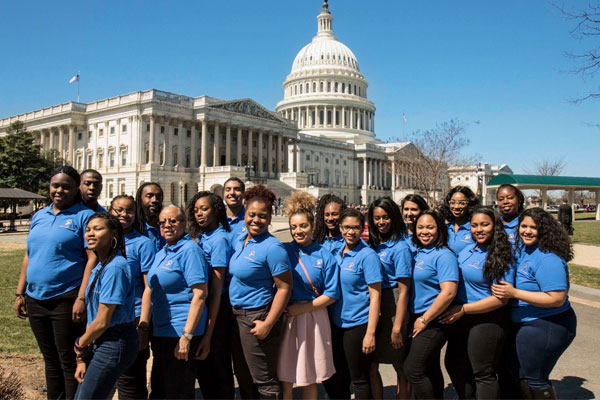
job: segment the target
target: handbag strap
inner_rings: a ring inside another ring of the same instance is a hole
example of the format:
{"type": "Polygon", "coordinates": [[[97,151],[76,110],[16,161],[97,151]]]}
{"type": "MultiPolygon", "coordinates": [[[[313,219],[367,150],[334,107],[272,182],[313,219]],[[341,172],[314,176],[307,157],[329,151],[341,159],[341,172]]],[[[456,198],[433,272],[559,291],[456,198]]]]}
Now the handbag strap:
{"type": "Polygon", "coordinates": [[[298,254],[293,248],[290,242],[288,245],[293,252],[302,268],[309,283],[314,293],[318,296],[320,296],[320,294],[314,285],[301,259],[298,254]]]}

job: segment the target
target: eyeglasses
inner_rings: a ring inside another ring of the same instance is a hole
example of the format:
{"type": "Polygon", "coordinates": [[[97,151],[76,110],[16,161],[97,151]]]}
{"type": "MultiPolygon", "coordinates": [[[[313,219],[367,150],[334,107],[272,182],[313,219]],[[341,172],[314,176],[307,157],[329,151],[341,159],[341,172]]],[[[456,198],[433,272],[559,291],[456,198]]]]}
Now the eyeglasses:
{"type": "Polygon", "coordinates": [[[453,200],[449,201],[449,205],[452,206],[461,206],[463,207],[468,205],[468,201],[451,201],[453,200]]]}
{"type": "Polygon", "coordinates": [[[348,232],[350,231],[359,232],[363,230],[363,227],[359,226],[353,226],[341,225],[340,228],[342,230],[348,232]]]}
{"type": "Polygon", "coordinates": [[[170,225],[176,225],[183,220],[179,219],[172,218],[174,219],[170,219],[159,221],[158,224],[161,228],[162,227],[167,225],[167,223],[170,225]]]}
{"type": "Polygon", "coordinates": [[[111,212],[112,211],[119,215],[133,215],[135,214],[135,210],[131,209],[125,209],[121,208],[115,209],[117,208],[111,208],[111,212]]]}

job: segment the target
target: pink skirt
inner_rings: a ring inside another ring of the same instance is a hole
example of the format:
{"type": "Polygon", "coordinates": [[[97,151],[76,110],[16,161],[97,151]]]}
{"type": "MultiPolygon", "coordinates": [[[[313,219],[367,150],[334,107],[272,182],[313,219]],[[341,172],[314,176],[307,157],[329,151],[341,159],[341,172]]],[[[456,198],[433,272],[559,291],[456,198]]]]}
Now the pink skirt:
{"type": "Polygon", "coordinates": [[[278,363],[278,377],[280,381],[294,383],[298,386],[305,386],[325,381],[335,373],[332,350],[330,325],[326,308],[321,310],[305,313],[292,317],[287,317],[284,323],[284,330],[282,338],[278,363]]]}

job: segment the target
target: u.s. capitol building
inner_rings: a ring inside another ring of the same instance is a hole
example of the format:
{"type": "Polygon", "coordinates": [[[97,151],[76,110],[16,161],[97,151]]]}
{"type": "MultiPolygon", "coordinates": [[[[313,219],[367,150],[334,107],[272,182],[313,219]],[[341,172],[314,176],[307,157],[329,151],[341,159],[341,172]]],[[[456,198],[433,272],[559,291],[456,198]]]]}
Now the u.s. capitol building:
{"type": "Polygon", "coordinates": [[[383,143],[375,137],[375,106],[367,97],[368,84],[352,51],[334,36],[332,27],[333,17],[325,0],[317,17],[318,27],[317,34],[298,54],[284,83],[284,97],[272,112],[251,99],[223,100],[207,96],[190,97],[154,89],[134,92],[88,103],[71,102],[0,119],[0,135],[4,134],[11,123],[19,119],[34,133],[43,150],[56,149],[65,160],[79,170],[94,168],[104,175],[104,189],[99,201],[105,205],[115,196],[122,193],[133,194],[141,183],[151,181],[160,183],[165,192],[165,202],[183,204],[199,190],[220,191],[225,180],[233,175],[253,183],[266,183],[281,197],[296,189],[305,190],[317,196],[332,192],[350,203],[368,203],[381,195],[392,195],[397,201],[413,188],[413,182],[402,173],[399,162],[410,143],[383,143]]]}

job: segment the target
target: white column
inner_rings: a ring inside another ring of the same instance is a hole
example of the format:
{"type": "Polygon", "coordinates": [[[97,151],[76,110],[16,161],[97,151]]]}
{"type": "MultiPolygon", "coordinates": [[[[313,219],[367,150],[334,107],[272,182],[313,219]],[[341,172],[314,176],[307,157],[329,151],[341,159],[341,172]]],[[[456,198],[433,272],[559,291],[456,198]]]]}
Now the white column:
{"type": "Polygon", "coordinates": [[[225,165],[231,165],[231,127],[228,123],[226,126],[226,156],[225,165]]]}
{"type": "Polygon", "coordinates": [[[242,127],[238,127],[237,130],[237,162],[241,167],[242,165],[242,127]]]}
{"type": "Polygon", "coordinates": [[[178,133],[178,154],[177,158],[178,158],[177,162],[178,166],[183,167],[185,166],[185,149],[184,138],[186,134],[183,130],[183,120],[180,119],[178,122],[178,127],[177,125],[178,133]]]}
{"type": "Polygon", "coordinates": [[[258,145],[257,154],[257,166],[258,176],[262,178],[263,168],[263,144],[262,146],[263,140],[263,133],[262,129],[258,131],[258,136],[257,147],[258,145]]]}
{"type": "Polygon", "coordinates": [[[600,220],[600,190],[596,190],[595,193],[596,211],[596,216],[595,218],[596,220],[600,220]]]}
{"type": "Polygon", "coordinates": [[[215,121],[214,132],[213,153],[213,167],[219,166],[220,164],[220,129],[219,124],[215,121]]]}
{"type": "Polygon", "coordinates": [[[570,189],[568,193],[568,199],[569,203],[571,206],[573,218],[573,222],[575,219],[575,210],[576,212],[575,205],[575,194],[573,189],[570,189]]]}
{"type": "Polygon", "coordinates": [[[541,190],[542,208],[542,209],[546,210],[547,204],[547,189],[546,188],[542,189],[541,190]]]}
{"type": "Polygon", "coordinates": [[[349,119],[349,121],[350,129],[354,129],[354,113],[353,108],[350,108],[349,119]]]}
{"type": "Polygon", "coordinates": [[[272,132],[267,132],[267,167],[268,177],[270,178],[273,171],[272,164],[272,160],[273,156],[272,147],[273,143],[272,138],[272,132]]]}
{"type": "Polygon", "coordinates": [[[170,158],[171,151],[170,147],[169,120],[165,118],[165,129],[163,147],[164,156],[163,157],[164,163],[163,165],[167,166],[171,165],[170,161],[171,157],[170,158]]]}
{"type": "MultiPolygon", "coordinates": [[[[154,157],[155,151],[154,147],[155,145],[155,117],[152,115],[150,115],[150,122],[149,143],[149,164],[154,164],[155,162],[154,157]]],[[[96,129],[95,136],[97,136],[97,127],[96,129]]]]}
{"type": "Polygon", "coordinates": [[[297,152],[298,152],[297,144],[296,140],[293,141],[292,156],[292,166],[291,171],[295,173],[297,173],[299,172],[298,167],[298,162],[297,160],[298,156],[297,152]]]}
{"type": "Polygon", "coordinates": [[[368,161],[366,157],[364,157],[363,160],[363,189],[368,189],[368,161]]]}
{"type": "Polygon", "coordinates": [[[253,133],[252,131],[249,127],[248,132],[248,161],[247,165],[253,166],[253,137],[252,139],[253,133]]]}
{"type": "Polygon", "coordinates": [[[63,138],[65,131],[66,128],[64,127],[59,127],[58,132],[58,148],[59,156],[60,158],[64,158],[63,149],[63,142],[64,138],[63,138]]]}
{"type": "Polygon", "coordinates": [[[277,135],[277,139],[276,160],[276,171],[274,171],[278,174],[282,172],[282,146],[283,142],[282,133],[278,133],[277,135]]]}
{"type": "Polygon", "coordinates": [[[342,128],[346,128],[345,117],[345,109],[346,111],[345,107],[342,107],[341,118],[341,122],[342,120],[341,126],[342,128]]]}
{"type": "Polygon", "coordinates": [[[302,167],[301,169],[302,163],[302,158],[301,160],[302,155],[296,141],[294,141],[295,152],[296,172],[299,173],[302,171],[302,167]]]}
{"type": "Polygon", "coordinates": [[[191,127],[191,138],[190,159],[190,166],[191,168],[195,168],[197,167],[197,163],[196,134],[196,122],[192,120],[191,127]]]}
{"type": "Polygon", "coordinates": [[[391,189],[393,192],[396,188],[396,173],[395,164],[395,160],[392,160],[391,163],[391,171],[392,169],[391,178],[391,189]]]}
{"type": "Polygon", "coordinates": [[[333,127],[336,128],[337,126],[337,120],[336,115],[337,109],[335,105],[333,106],[332,117],[333,127]]]}
{"type": "Polygon", "coordinates": [[[208,134],[207,123],[206,119],[202,119],[201,122],[201,157],[200,166],[202,167],[206,167],[207,165],[207,150],[208,134]]]}

